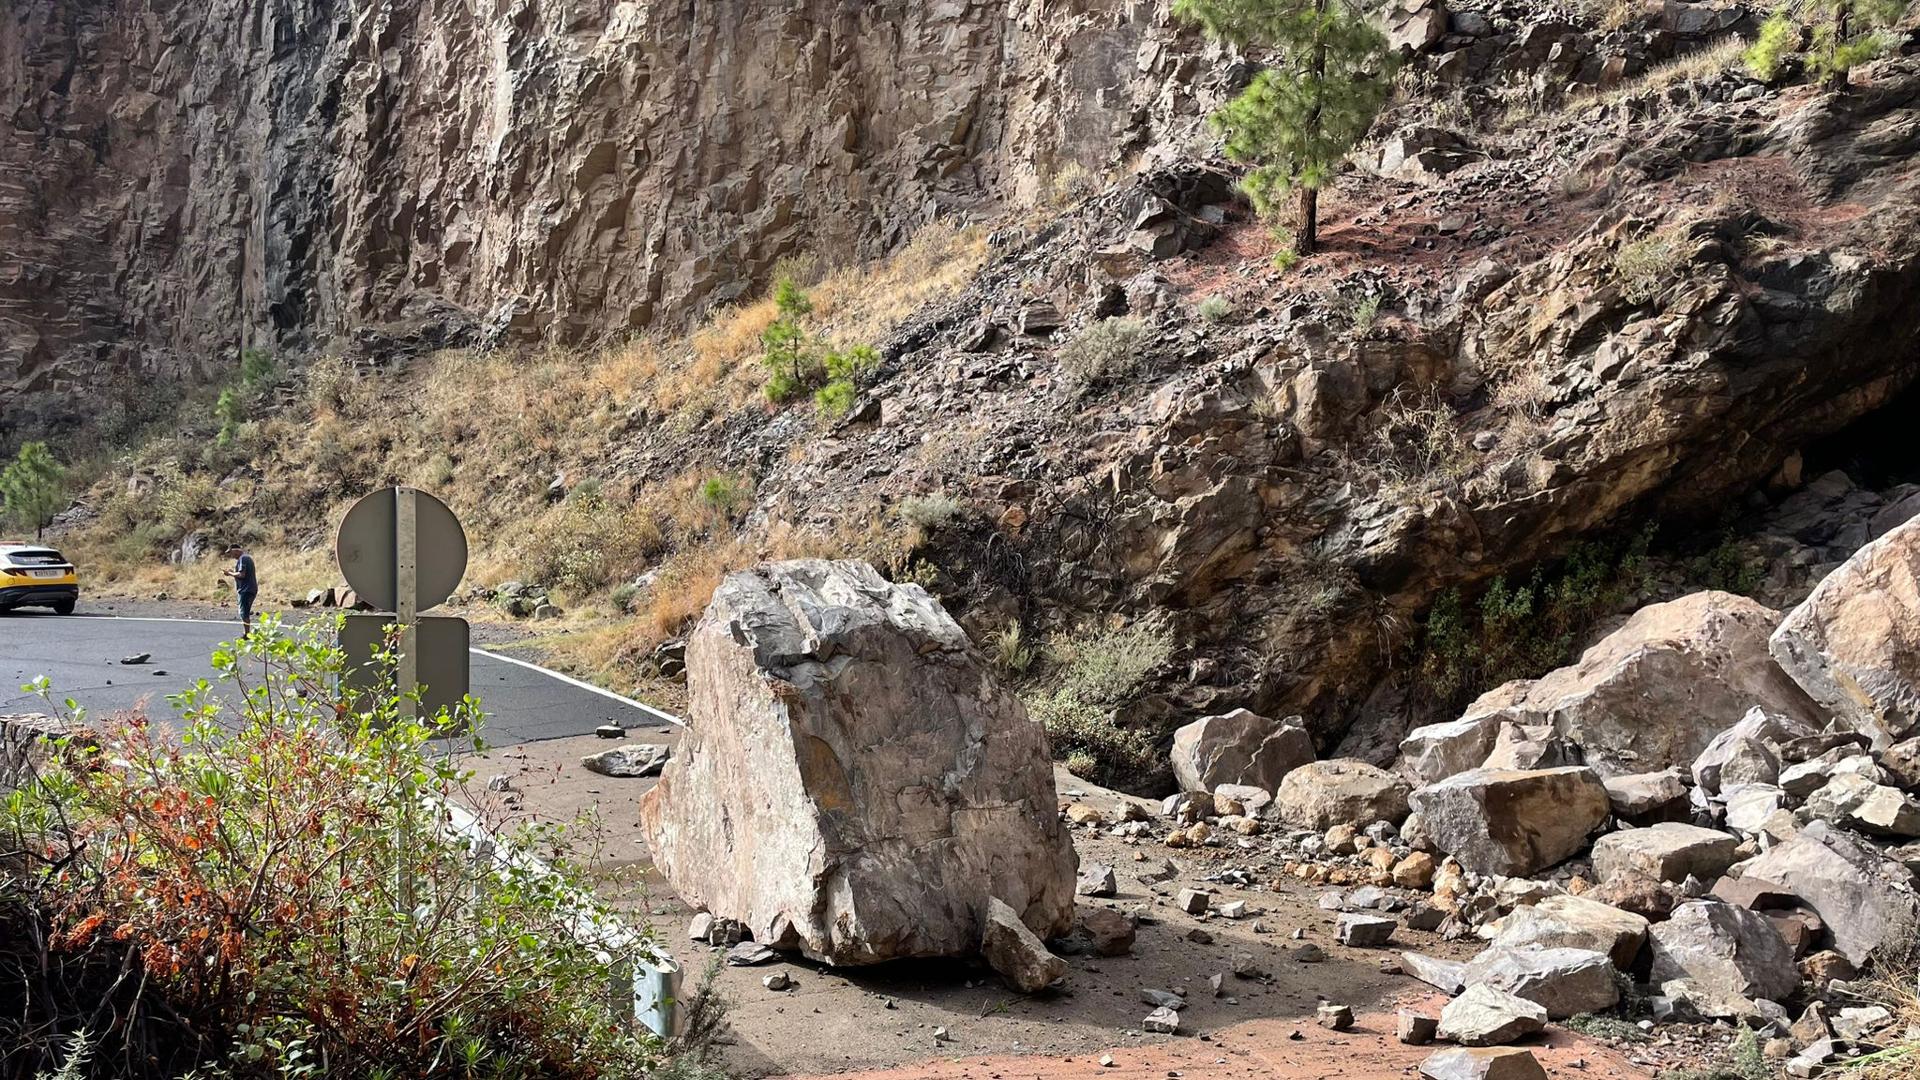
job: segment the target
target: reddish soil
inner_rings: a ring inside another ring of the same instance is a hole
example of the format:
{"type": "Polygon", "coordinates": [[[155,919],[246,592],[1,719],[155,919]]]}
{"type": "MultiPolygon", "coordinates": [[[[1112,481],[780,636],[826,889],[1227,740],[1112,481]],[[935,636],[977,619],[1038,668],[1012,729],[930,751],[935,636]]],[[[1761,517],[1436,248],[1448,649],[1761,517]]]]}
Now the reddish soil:
{"type": "MultiPolygon", "coordinates": [[[[1334,942],[1333,914],[1318,908],[1316,887],[1208,884],[1219,900],[1244,899],[1250,911],[1244,920],[1189,916],[1173,907],[1173,893],[1229,866],[1260,867],[1264,844],[1176,852],[1153,840],[1120,840],[1093,829],[1073,832],[1082,859],[1114,866],[1120,895],[1081,903],[1148,912],[1131,955],[1116,958],[1072,957],[1065,991],[1029,997],[1009,991],[985,966],[969,961],[899,962],[866,969],[834,969],[797,959],[714,970],[713,985],[728,1003],[729,1031],[721,1048],[730,1071],[740,1077],[848,1075],[1006,1080],[1088,1076],[1117,1077],[1407,1078],[1432,1048],[1401,1046],[1395,1039],[1393,1010],[1405,1002],[1435,1014],[1444,1000],[1413,979],[1381,970],[1403,947],[1456,958],[1471,956],[1479,945],[1402,929],[1389,949],[1351,949],[1334,942]],[[1139,995],[1145,989],[1186,992],[1181,1035],[1147,1035],[1137,1029],[1150,1008],[1139,995]],[[1324,998],[1348,1004],[1361,1016],[1356,1029],[1338,1034],[1315,1026],[1312,1017],[1324,998]],[[1227,972],[1240,952],[1254,955],[1260,978],[1224,977],[1223,997],[1211,995],[1209,976],[1227,972]],[[1171,857],[1182,872],[1170,882],[1146,885],[1140,875],[1171,857]],[[1303,964],[1289,954],[1305,941],[1324,949],[1324,961],[1303,964]],[[785,972],[794,986],[775,993],[761,984],[773,972],[785,972]],[[1188,940],[1196,929],[1211,937],[1210,943],[1188,940]],[[1115,1057],[1113,1068],[1097,1064],[1104,1052],[1115,1057]]],[[[630,910],[650,916],[664,945],[686,969],[690,989],[721,952],[688,942],[684,930],[691,913],[650,870],[637,827],[637,801],[654,780],[604,778],[579,768],[578,758],[610,744],[586,737],[505,748],[470,762],[481,780],[503,771],[514,777],[520,818],[559,823],[591,811],[599,823],[581,834],[581,853],[597,864],[605,893],[630,910]]],[[[1655,1075],[1610,1049],[1557,1027],[1538,1054],[1553,1074],[1609,1080],[1655,1075]]],[[[1091,804],[1114,818],[1129,798],[1055,770],[1062,799],[1091,804]]],[[[668,739],[657,732],[635,731],[635,738],[668,739]]]]}
{"type": "MultiPolygon", "coordinates": [[[[1270,1019],[1234,1024],[1197,1037],[1147,1045],[1119,1045],[1110,1050],[1113,1066],[1101,1066],[1099,1053],[1063,1056],[956,1057],[867,1072],[832,1074],[851,1080],[1057,1080],[1100,1077],[1104,1080],[1160,1080],[1164,1078],[1201,1077],[1223,1080],[1240,1077],[1283,1078],[1287,1080],[1400,1080],[1416,1073],[1419,1063],[1438,1047],[1402,1045],[1395,1037],[1396,1016],[1384,1012],[1359,1015],[1354,1029],[1337,1033],[1306,1022],[1270,1019]]],[[[1650,1076],[1612,1051],[1558,1029],[1550,1040],[1529,1045],[1551,1076],[1579,1076],[1591,1080],[1617,1080],[1650,1076]]],[[[1438,999],[1425,1004],[1437,1009],[1438,999]]]]}

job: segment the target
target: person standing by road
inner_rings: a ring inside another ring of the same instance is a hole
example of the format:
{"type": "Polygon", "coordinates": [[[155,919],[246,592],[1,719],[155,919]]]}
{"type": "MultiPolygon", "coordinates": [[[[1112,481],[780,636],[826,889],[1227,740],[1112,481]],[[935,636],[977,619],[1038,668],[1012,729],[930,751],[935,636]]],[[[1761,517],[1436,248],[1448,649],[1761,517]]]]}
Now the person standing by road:
{"type": "Polygon", "coordinates": [[[258,590],[257,572],[254,560],[240,545],[234,544],[225,549],[225,556],[234,560],[233,568],[223,571],[223,575],[233,580],[238,598],[244,633],[250,633],[253,606],[258,590]]]}

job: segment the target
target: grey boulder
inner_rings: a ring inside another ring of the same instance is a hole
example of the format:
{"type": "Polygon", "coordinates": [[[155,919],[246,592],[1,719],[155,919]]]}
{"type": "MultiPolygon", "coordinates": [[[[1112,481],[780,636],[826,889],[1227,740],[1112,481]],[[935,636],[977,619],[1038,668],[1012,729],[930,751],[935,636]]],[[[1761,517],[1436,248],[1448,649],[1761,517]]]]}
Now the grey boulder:
{"type": "Polygon", "coordinates": [[[1583,766],[1538,770],[1512,771],[1475,769],[1413,791],[1410,800],[1432,842],[1473,872],[1522,876],[1564,860],[1584,848],[1587,836],[1609,816],[1608,794],[1596,774],[1583,766]]]}
{"type": "Polygon", "coordinates": [[[1775,784],[1779,778],[1781,745],[1791,740],[1817,734],[1818,727],[1804,718],[1755,707],[1747,712],[1734,724],[1718,734],[1692,762],[1691,770],[1695,785],[1712,795],[1746,784],[1775,784]]]}
{"type": "Polygon", "coordinates": [[[1725,592],[1703,592],[1642,608],[1623,625],[1587,650],[1576,664],[1556,670],[1533,682],[1495,688],[1468,709],[1467,715],[1488,714],[1523,725],[1547,724],[1582,749],[1586,763],[1604,777],[1640,773],[1691,763],[1719,733],[1735,724],[1754,705],[1813,723],[1820,719],[1818,710],[1798,685],[1774,664],[1766,642],[1780,615],[1750,599],[1725,592]]]}
{"type": "Polygon", "coordinates": [[[1514,1047],[1454,1047],[1437,1051],[1424,1060],[1419,1067],[1419,1075],[1426,1080],[1546,1080],[1548,1075],[1530,1050],[1514,1047]]]}
{"type": "Polygon", "coordinates": [[[1499,921],[1491,945],[1496,948],[1516,949],[1529,947],[1564,948],[1602,952],[1621,971],[1629,970],[1643,947],[1650,926],[1646,917],[1582,896],[1562,894],[1548,897],[1535,904],[1518,907],[1499,921]]]}
{"type": "Polygon", "coordinates": [[[1538,1033],[1544,1029],[1548,1016],[1544,1007],[1487,985],[1480,984],[1470,986],[1446,1005],[1441,1012],[1438,1034],[1441,1039],[1465,1046],[1491,1046],[1507,1044],[1538,1033]]]}
{"type": "Polygon", "coordinates": [[[1858,773],[1842,773],[1831,777],[1825,785],[1806,798],[1803,809],[1810,817],[1874,834],[1907,838],[1920,836],[1920,802],[1897,788],[1877,783],[1858,773]]]}
{"type": "Polygon", "coordinates": [[[1585,949],[1537,947],[1504,948],[1497,946],[1484,951],[1468,964],[1466,978],[1469,984],[1489,986],[1544,1007],[1550,1019],[1562,1019],[1579,1014],[1598,1012],[1612,1008],[1620,998],[1615,966],[1606,954],[1585,949]]]}
{"type": "Polygon", "coordinates": [[[640,820],[657,867],[687,903],[745,923],[756,940],[830,964],[859,965],[906,957],[973,955],[981,945],[994,897],[1040,936],[1059,936],[1072,924],[1077,859],[1059,816],[1047,738],[941,605],[917,585],[891,583],[866,563],[809,560],[769,564],[726,576],[687,644],[691,724],[657,785],[640,799],[640,820]]]}
{"type": "Polygon", "coordinates": [[[989,897],[987,917],[980,948],[982,956],[993,969],[1002,975],[1013,988],[1023,993],[1037,993],[1065,976],[1067,971],[1066,962],[1050,953],[1040,939],[1010,907],[996,898],[989,897]]]}
{"type": "Polygon", "coordinates": [[[1367,763],[1350,759],[1337,759],[1310,763],[1287,773],[1276,794],[1276,806],[1281,819],[1295,828],[1322,831],[1341,823],[1364,826],[1380,820],[1398,824],[1408,813],[1408,785],[1397,777],[1367,763]]]}
{"type": "Polygon", "coordinates": [[[1677,906],[1668,920],[1654,925],[1650,931],[1654,981],[1685,980],[1711,996],[1777,1000],[1791,996],[1801,982],[1792,952],[1766,915],[1714,900],[1696,900],[1677,906]]]}
{"type": "Polygon", "coordinates": [[[1883,747],[1920,732],[1920,558],[1920,520],[1914,518],[1864,546],[1818,584],[1806,599],[1784,618],[1770,641],[1773,658],[1822,706],[1883,747]]]}
{"type": "Polygon", "coordinates": [[[1873,951],[1882,945],[1903,941],[1920,931],[1920,901],[1916,900],[1911,872],[1852,835],[1817,820],[1754,859],[1741,864],[1740,875],[1777,883],[1806,903],[1821,917],[1833,935],[1835,949],[1855,965],[1865,963],[1873,951]]]}
{"type": "Polygon", "coordinates": [[[1659,881],[1684,882],[1690,875],[1706,882],[1718,878],[1735,860],[1738,840],[1727,833],[1686,824],[1669,822],[1644,828],[1622,830],[1602,836],[1593,846],[1592,859],[1596,876],[1603,883],[1625,876],[1643,875],[1659,881]]]}
{"type": "Polygon", "coordinates": [[[1298,717],[1276,722],[1241,708],[1222,715],[1205,717],[1177,729],[1172,742],[1171,763],[1176,780],[1185,791],[1211,791],[1223,784],[1244,785],[1272,792],[1289,772],[1315,759],[1313,741],[1298,717]]]}

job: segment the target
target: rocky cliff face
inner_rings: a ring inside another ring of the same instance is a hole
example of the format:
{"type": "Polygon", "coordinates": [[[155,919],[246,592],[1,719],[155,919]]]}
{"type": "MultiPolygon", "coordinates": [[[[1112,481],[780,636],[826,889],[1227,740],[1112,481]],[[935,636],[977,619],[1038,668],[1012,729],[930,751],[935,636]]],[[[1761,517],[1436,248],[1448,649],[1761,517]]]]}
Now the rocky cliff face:
{"type": "Polygon", "coordinates": [[[36,426],[85,395],[130,394],[153,379],[225,370],[243,346],[279,350],[356,341],[374,348],[514,337],[580,342],[674,322],[763,282],[776,259],[804,252],[833,263],[883,252],[932,217],[1030,197],[1070,164],[1096,173],[1195,124],[1193,38],[1177,39],[1161,5],[1136,0],[883,2],[521,0],[496,4],[298,0],[277,4],[15,0],[0,20],[0,360],[0,428],[36,426]]]}

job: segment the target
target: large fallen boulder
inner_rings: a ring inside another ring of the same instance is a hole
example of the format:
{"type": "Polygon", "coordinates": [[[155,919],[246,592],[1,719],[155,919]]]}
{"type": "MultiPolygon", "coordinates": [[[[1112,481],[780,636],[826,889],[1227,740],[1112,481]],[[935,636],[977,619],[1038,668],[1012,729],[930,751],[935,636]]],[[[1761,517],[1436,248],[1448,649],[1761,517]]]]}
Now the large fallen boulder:
{"type": "Polygon", "coordinates": [[[1222,785],[1245,785],[1273,792],[1288,773],[1316,758],[1312,738],[1298,718],[1275,721],[1240,708],[1226,714],[1206,717],[1179,728],[1174,735],[1171,753],[1172,770],[1183,791],[1211,791],[1222,785]]]}
{"type": "Polygon", "coordinates": [[[1726,833],[1681,823],[1662,823],[1645,828],[1621,830],[1602,837],[1593,845],[1592,859],[1596,876],[1602,882],[1637,874],[1668,882],[1683,882],[1690,875],[1704,881],[1715,880],[1735,861],[1738,839],[1726,833]]]}
{"type": "Polygon", "coordinates": [[[745,924],[757,942],[832,964],[870,964],[895,958],[975,954],[989,925],[989,899],[998,898],[1040,937],[1058,936],[1072,925],[1077,859],[1059,816],[1046,737],[940,604],[918,586],[890,583],[866,563],[810,560],[765,565],[728,575],[687,643],[691,725],[656,786],[640,801],[640,818],[656,865],[688,904],[745,924]]]}
{"type": "Polygon", "coordinates": [[[1532,946],[1589,950],[1605,954],[1622,971],[1630,970],[1646,939],[1649,923],[1645,917],[1583,896],[1557,894],[1535,904],[1519,906],[1497,923],[1491,947],[1513,949],[1532,946]]]}
{"type": "Polygon", "coordinates": [[[1798,990],[1800,979],[1792,952],[1766,915],[1717,901],[1701,900],[1678,905],[1668,920],[1654,925],[1650,931],[1653,981],[1686,980],[1712,997],[1781,1000],[1798,990]]]}
{"type": "Polygon", "coordinates": [[[1920,519],[1912,519],[1866,545],[1814,587],[1814,591],[1781,622],[1770,643],[1773,657],[1818,703],[1883,747],[1920,732],[1920,519]]]}
{"type": "Polygon", "coordinates": [[[1288,824],[1298,828],[1323,831],[1341,823],[1363,827],[1379,820],[1397,824],[1408,814],[1408,785],[1397,777],[1365,762],[1347,758],[1309,763],[1288,773],[1279,786],[1275,802],[1280,817],[1288,824]]]}
{"type": "Polygon", "coordinates": [[[1854,964],[1863,964],[1880,945],[1901,943],[1920,931],[1920,900],[1915,897],[1912,872],[1852,835],[1817,820],[1758,857],[1738,865],[1739,875],[1779,884],[1810,906],[1830,928],[1836,950],[1854,964]]]}
{"type": "Polygon", "coordinates": [[[1413,791],[1410,800],[1432,842],[1470,870],[1481,873],[1527,875],[1568,858],[1583,848],[1587,836],[1605,820],[1610,810],[1606,789],[1593,771],[1582,766],[1520,771],[1475,769],[1413,791]]]}
{"type": "Polygon", "coordinates": [[[1548,723],[1582,749],[1587,764],[1604,777],[1640,773],[1691,764],[1717,734],[1736,723],[1753,706],[1816,723],[1820,712],[1798,685],[1776,666],[1767,650],[1767,639],[1781,619],[1777,613],[1747,598],[1724,592],[1703,592],[1642,608],[1618,629],[1587,650],[1576,664],[1556,670],[1516,690],[1513,684],[1496,688],[1467,710],[1467,716],[1482,715],[1527,725],[1548,723]]]}

